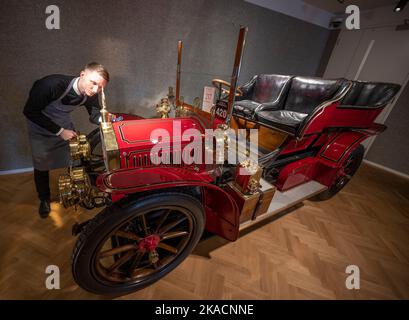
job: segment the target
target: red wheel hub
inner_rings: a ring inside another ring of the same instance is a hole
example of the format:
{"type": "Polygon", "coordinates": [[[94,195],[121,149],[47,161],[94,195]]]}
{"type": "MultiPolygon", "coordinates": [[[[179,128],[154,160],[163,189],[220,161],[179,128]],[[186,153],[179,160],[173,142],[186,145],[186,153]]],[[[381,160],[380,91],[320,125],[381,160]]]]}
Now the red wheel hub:
{"type": "Polygon", "coordinates": [[[151,252],[155,250],[160,241],[160,237],[159,236],[154,234],[155,235],[150,235],[142,239],[139,243],[139,249],[142,251],[149,251],[151,252]]]}

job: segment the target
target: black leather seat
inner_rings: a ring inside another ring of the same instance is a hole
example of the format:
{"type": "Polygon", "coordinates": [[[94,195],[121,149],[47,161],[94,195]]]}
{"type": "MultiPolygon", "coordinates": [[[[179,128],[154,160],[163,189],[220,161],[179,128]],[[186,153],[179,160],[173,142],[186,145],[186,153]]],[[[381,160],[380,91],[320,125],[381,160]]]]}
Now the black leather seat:
{"type": "Polygon", "coordinates": [[[291,81],[291,85],[284,105],[281,110],[265,111],[256,111],[256,117],[259,122],[295,135],[302,122],[306,119],[308,115],[312,113],[314,109],[324,102],[335,97],[340,90],[342,90],[347,83],[347,80],[343,79],[333,80],[327,80],[319,78],[309,77],[294,77],[291,81]]]}
{"type": "Polygon", "coordinates": [[[362,109],[383,107],[393,100],[393,98],[399,90],[401,86],[397,84],[375,82],[353,81],[352,86],[348,92],[342,100],[339,107],[349,108],[352,107],[362,109]]]}
{"type": "Polygon", "coordinates": [[[288,133],[295,134],[298,128],[301,123],[308,115],[308,114],[291,111],[283,110],[277,111],[262,111],[257,113],[257,116],[260,123],[266,124],[275,128],[279,129],[288,133]]]}
{"type": "Polygon", "coordinates": [[[282,105],[290,84],[291,76],[283,75],[263,74],[254,76],[249,82],[242,86],[243,96],[238,98],[234,106],[234,113],[249,119],[254,119],[255,111],[270,110],[277,110],[282,108],[282,105]]]}

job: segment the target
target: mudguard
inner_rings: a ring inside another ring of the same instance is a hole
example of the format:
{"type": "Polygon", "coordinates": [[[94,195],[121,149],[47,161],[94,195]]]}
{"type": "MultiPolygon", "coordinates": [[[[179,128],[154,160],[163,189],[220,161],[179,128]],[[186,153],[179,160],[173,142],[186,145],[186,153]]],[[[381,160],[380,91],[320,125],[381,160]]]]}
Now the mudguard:
{"type": "Polygon", "coordinates": [[[355,131],[345,131],[338,134],[325,145],[320,150],[316,157],[318,160],[318,164],[315,172],[314,179],[324,185],[329,186],[337,179],[341,168],[345,160],[356,147],[363,141],[371,135],[376,133],[365,131],[353,130],[355,131]]]}
{"type": "Polygon", "coordinates": [[[157,190],[178,187],[200,187],[202,190],[202,202],[206,216],[206,229],[228,240],[233,241],[237,239],[239,231],[239,211],[237,205],[231,196],[221,188],[211,183],[214,179],[205,172],[200,173],[187,169],[175,167],[153,167],[149,168],[139,168],[121,169],[110,173],[106,173],[98,177],[96,183],[98,188],[102,191],[111,194],[111,198],[114,203],[127,195],[152,190],[157,190]]]}
{"type": "Polygon", "coordinates": [[[306,182],[310,180],[314,180],[326,186],[331,186],[337,177],[344,162],[355,148],[363,141],[370,136],[378,134],[386,129],[385,125],[375,124],[366,129],[356,129],[337,133],[320,149],[316,156],[312,157],[308,157],[291,163],[286,166],[281,170],[276,183],[277,188],[281,191],[285,191],[298,185],[306,182]]]}

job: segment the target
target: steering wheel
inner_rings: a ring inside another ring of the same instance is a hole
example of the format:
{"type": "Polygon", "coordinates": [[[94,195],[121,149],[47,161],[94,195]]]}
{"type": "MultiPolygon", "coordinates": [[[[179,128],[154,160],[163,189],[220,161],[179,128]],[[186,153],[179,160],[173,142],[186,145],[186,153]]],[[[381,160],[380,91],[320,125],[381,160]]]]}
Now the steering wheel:
{"type": "MultiPolygon", "coordinates": [[[[230,94],[230,90],[229,90],[231,85],[229,82],[219,79],[213,79],[212,82],[213,86],[219,89],[223,94],[227,94],[228,95],[230,94]]],[[[238,86],[235,91],[235,95],[236,97],[244,95],[242,91],[238,86]]]]}

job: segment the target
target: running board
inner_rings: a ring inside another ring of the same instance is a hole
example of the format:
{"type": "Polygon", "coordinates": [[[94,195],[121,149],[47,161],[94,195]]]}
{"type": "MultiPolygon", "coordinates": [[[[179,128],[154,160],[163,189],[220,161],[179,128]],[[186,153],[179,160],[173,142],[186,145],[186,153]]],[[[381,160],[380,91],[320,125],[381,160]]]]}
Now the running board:
{"type": "MultiPolygon", "coordinates": [[[[292,207],[301,202],[318,194],[327,189],[327,187],[315,181],[311,181],[284,192],[276,191],[267,212],[257,216],[255,220],[247,221],[241,224],[239,229],[240,231],[255,224],[259,223],[259,222],[277,215],[281,212],[287,209],[292,207]]],[[[261,185],[265,184],[265,180],[261,179],[261,185]]]]}

